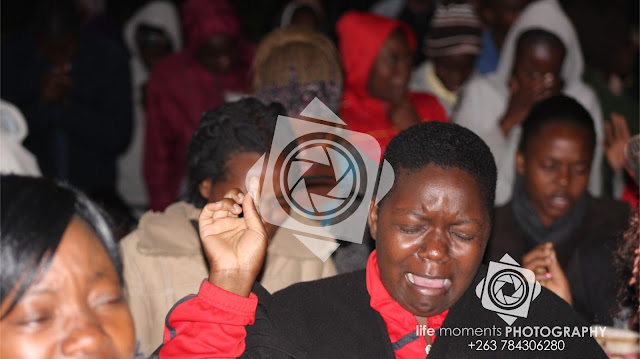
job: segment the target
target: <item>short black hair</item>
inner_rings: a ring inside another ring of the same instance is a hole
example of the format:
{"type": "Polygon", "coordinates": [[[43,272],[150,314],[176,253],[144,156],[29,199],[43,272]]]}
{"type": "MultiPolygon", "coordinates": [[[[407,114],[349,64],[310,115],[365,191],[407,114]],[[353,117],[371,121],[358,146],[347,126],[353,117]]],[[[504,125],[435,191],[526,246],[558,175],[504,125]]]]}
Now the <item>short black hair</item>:
{"type": "Polygon", "coordinates": [[[0,300],[3,304],[11,292],[11,302],[0,318],[10,313],[29,287],[42,275],[47,271],[66,229],[74,216],[78,217],[94,231],[106,250],[122,282],[122,265],[117,246],[107,215],[83,194],[72,188],[49,179],[12,175],[1,175],[0,180],[0,223],[0,279],[0,300]]]}
{"type": "Polygon", "coordinates": [[[469,129],[452,123],[428,122],[415,125],[401,132],[391,140],[385,152],[384,158],[390,163],[396,174],[403,170],[408,171],[420,170],[429,165],[434,165],[444,169],[456,168],[471,174],[482,191],[489,218],[492,218],[497,176],[497,170],[494,158],[489,148],[483,140],[469,129]]]}
{"type": "Polygon", "coordinates": [[[524,31],[520,34],[516,42],[516,51],[515,53],[516,57],[520,54],[525,45],[546,45],[554,48],[561,49],[566,55],[566,49],[565,45],[560,38],[553,33],[543,29],[539,28],[535,28],[524,31]]]}
{"type": "Polygon", "coordinates": [[[204,113],[198,126],[193,134],[187,149],[187,167],[189,182],[189,202],[200,208],[206,204],[207,200],[200,195],[199,184],[209,177],[214,183],[224,180],[225,169],[224,165],[232,154],[251,152],[262,154],[269,151],[273,137],[278,115],[286,115],[286,111],[283,106],[277,103],[266,105],[254,98],[246,98],[238,101],[226,103],[214,109],[204,113]]]}
{"type": "Polygon", "coordinates": [[[556,95],[541,101],[534,106],[525,119],[522,124],[522,131],[518,149],[521,153],[526,153],[527,146],[532,137],[536,136],[546,124],[565,124],[574,126],[587,130],[592,151],[595,149],[596,141],[596,134],[593,119],[589,112],[579,103],[574,99],[565,95],[556,95]]]}

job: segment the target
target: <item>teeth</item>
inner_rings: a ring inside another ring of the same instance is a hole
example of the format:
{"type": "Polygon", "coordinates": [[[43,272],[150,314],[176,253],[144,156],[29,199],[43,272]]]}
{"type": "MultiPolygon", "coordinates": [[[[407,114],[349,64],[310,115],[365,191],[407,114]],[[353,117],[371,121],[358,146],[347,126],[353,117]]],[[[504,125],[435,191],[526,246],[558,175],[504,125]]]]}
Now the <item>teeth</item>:
{"type": "Polygon", "coordinates": [[[415,284],[414,280],[413,275],[412,273],[408,273],[407,276],[407,277],[411,283],[415,284]]]}

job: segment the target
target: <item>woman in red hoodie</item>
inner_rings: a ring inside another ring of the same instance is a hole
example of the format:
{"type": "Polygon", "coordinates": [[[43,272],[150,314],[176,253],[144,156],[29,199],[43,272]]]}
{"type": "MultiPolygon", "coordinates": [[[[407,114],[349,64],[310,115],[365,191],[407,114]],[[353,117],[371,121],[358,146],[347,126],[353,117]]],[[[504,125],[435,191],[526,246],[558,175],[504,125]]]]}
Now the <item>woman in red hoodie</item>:
{"type": "Polygon", "coordinates": [[[413,34],[405,23],[373,14],[351,11],[343,15],[337,24],[337,32],[340,40],[339,47],[345,76],[344,89],[340,116],[347,123],[351,130],[370,134],[377,139],[383,151],[391,139],[400,131],[420,122],[437,121],[448,122],[446,113],[433,95],[410,92],[407,85],[411,74],[413,59],[413,53],[416,49],[416,42],[413,34]]]}
{"type": "Polygon", "coordinates": [[[164,59],[155,66],[150,76],[146,94],[146,127],[144,151],[144,175],[149,196],[149,205],[152,210],[162,210],[177,199],[181,193],[185,182],[186,172],[185,153],[187,146],[203,112],[235,98],[241,93],[249,93],[250,83],[249,68],[255,49],[241,38],[241,27],[234,8],[228,0],[186,0],[182,7],[182,21],[186,44],[183,50],[164,59]]]}

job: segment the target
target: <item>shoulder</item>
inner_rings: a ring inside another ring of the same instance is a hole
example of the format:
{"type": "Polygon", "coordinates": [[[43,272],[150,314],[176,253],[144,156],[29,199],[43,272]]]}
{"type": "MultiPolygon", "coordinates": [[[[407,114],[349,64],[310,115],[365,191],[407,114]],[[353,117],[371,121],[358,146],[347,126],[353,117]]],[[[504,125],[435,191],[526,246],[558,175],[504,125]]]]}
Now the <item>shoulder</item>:
{"type": "Polygon", "coordinates": [[[276,302],[286,303],[292,301],[299,302],[305,302],[304,298],[315,301],[317,300],[328,301],[322,305],[331,305],[335,300],[343,304],[345,297],[354,298],[366,293],[366,278],[365,269],[353,272],[334,276],[313,281],[297,283],[290,286],[273,294],[273,301],[276,302]],[[336,298],[337,294],[346,296],[342,298],[336,298]]]}
{"type": "Polygon", "coordinates": [[[628,223],[631,213],[631,209],[627,203],[617,200],[606,198],[599,198],[589,197],[586,214],[583,221],[588,228],[592,228],[596,233],[607,234],[617,234],[623,231],[628,227],[628,223]]]}
{"type": "Polygon", "coordinates": [[[181,78],[184,74],[182,70],[190,64],[190,55],[186,53],[186,50],[182,50],[166,57],[159,61],[153,68],[148,79],[151,87],[151,84],[175,79],[177,80],[181,78]]]}

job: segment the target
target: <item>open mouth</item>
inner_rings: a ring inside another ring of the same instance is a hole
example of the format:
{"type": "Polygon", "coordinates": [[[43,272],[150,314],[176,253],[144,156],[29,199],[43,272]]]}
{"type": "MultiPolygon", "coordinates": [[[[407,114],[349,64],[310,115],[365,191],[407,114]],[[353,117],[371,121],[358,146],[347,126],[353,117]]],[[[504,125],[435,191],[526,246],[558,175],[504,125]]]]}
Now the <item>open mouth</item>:
{"type": "Polygon", "coordinates": [[[569,208],[571,203],[571,202],[568,196],[564,195],[554,195],[549,199],[549,203],[551,207],[557,210],[565,210],[569,208]]]}
{"type": "Polygon", "coordinates": [[[440,292],[447,290],[451,285],[451,280],[448,278],[433,278],[421,276],[417,275],[413,273],[407,273],[406,276],[407,280],[412,284],[416,286],[419,290],[427,292],[427,293],[440,292]]]}

